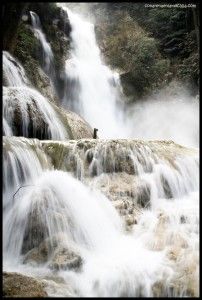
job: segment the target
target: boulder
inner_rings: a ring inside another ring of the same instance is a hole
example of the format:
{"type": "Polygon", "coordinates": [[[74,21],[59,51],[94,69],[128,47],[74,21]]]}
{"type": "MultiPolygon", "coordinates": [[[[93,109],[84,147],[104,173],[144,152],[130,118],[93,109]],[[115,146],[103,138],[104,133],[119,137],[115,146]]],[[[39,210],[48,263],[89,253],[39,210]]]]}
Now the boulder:
{"type": "Polygon", "coordinates": [[[67,110],[67,111],[58,106],[49,100],[51,98],[45,98],[37,91],[32,88],[26,87],[3,87],[4,108],[3,106],[4,113],[4,117],[11,129],[12,129],[13,135],[18,136],[23,136],[31,138],[46,139],[56,139],[56,140],[89,138],[93,138],[93,130],[87,122],[81,117],[75,113],[67,110]],[[55,126],[54,128],[52,122],[54,120],[55,126]]]}
{"type": "MultiPolygon", "coordinates": [[[[32,256],[36,258],[37,256],[41,256],[34,251],[31,249],[38,247],[44,240],[48,235],[48,228],[44,218],[43,211],[37,208],[37,205],[33,205],[33,206],[30,211],[29,214],[27,221],[26,227],[23,239],[22,249],[22,253],[24,254],[28,252],[30,250],[32,250],[32,256]]],[[[44,206],[45,204],[45,200],[43,204],[44,206]]]]}
{"type": "Polygon", "coordinates": [[[23,275],[17,273],[3,272],[3,297],[18,297],[27,298],[42,297],[46,297],[48,296],[45,290],[44,289],[44,285],[36,279],[32,277],[23,275]]]}
{"type": "Polygon", "coordinates": [[[48,263],[49,268],[54,270],[58,270],[60,269],[64,270],[69,269],[73,269],[76,271],[80,269],[82,265],[82,259],[78,252],[70,246],[63,243],[63,237],[59,235],[51,238],[48,238],[41,242],[39,246],[32,249],[25,255],[24,259],[24,263],[28,263],[34,265],[36,265],[48,263]]]}
{"type": "Polygon", "coordinates": [[[93,130],[91,126],[79,115],[74,112],[67,110],[63,110],[66,119],[72,135],[72,139],[76,139],[74,140],[81,139],[86,139],[90,138],[90,140],[93,136],[93,130]]]}
{"type": "Polygon", "coordinates": [[[82,260],[80,256],[72,250],[65,247],[60,247],[60,248],[56,250],[54,254],[50,264],[49,265],[50,268],[55,270],[64,269],[62,270],[70,269],[79,270],[82,264],[82,260]]]}

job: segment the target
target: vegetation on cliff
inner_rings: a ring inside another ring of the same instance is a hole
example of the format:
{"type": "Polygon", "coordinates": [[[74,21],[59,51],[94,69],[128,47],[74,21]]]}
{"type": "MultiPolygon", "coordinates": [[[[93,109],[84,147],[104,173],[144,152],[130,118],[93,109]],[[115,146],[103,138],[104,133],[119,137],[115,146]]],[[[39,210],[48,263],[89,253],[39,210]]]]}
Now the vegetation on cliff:
{"type": "MultiPolygon", "coordinates": [[[[129,102],[132,102],[150,93],[156,89],[161,88],[167,85],[173,80],[178,80],[192,89],[194,93],[198,93],[199,75],[199,53],[198,49],[199,45],[199,17],[197,8],[160,8],[146,7],[144,3],[94,3],[90,4],[82,3],[70,3],[75,10],[86,13],[92,17],[95,23],[96,35],[98,41],[105,60],[109,64],[120,71],[123,88],[129,102]]],[[[70,34],[71,28],[67,19],[63,17],[62,10],[54,3],[27,3],[18,5],[14,3],[12,4],[4,4],[3,11],[3,21],[4,32],[3,47],[15,55],[24,65],[30,79],[35,86],[39,86],[39,83],[37,67],[40,61],[40,45],[33,33],[29,14],[30,10],[34,11],[39,15],[43,29],[54,53],[54,63],[57,76],[56,81],[56,86],[59,96],[62,97],[61,91],[63,90],[64,82],[63,74],[64,66],[64,61],[67,56],[70,49],[70,34]],[[22,20],[22,15],[28,15],[27,21],[22,20]]]]}
{"type": "Polygon", "coordinates": [[[69,46],[69,37],[70,27],[68,22],[63,17],[61,9],[54,3],[28,3],[20,5],[14,3],[10,5],[5,4],[3,11],[3,27],[5,27],[3,42],[3,49],[8,51],[16,57],[22,64],[26,71],[31,83],[42,91],[41,86],[46,85],[45,73],[43,77],[38,67],[42,68],[41,51],[41,46],[32,29],[30,15],[29,11],[33,11],[37,13],[43,25],[42,26],[48,42],[50,43],[54,56],[54,65],[56,77],[55,79],[57,92],[61,97],[60,92],[64,83],[61,77],[61,75],[64,65],[65,60],[68,54],[69,46]],[[11,25],[6,29],[8,22],[11,25]],[[10,17],[15,14],[14,18],[10,17]]]}
{"type": "Polygon", "coordinates": [[[188,86],[194,93],[198,93],[199,75],[199,20],[198,7],[176,8],[158,8],[146,7],[144,3],[106,3],[105,5],[101,5],[96,4],[92,6],[92,11],[96,11],[97,29],[99,41],[108,63],[113,67],[122,68],[122,84],[127,95],[133,95],[130,100],[133,101],[158,88],[164,87],[173,80],[181,81],[183,85],[188,86]]]}

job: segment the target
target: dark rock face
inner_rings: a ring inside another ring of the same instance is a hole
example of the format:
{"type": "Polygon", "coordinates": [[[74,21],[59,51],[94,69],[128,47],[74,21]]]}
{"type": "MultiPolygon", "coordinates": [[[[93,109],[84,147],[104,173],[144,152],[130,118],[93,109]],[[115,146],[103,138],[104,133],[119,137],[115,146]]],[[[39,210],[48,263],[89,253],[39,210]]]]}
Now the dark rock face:
{"type": "Polygon", "coordinates": [[[38,207],[36,205],[32,210],[29,215],[28,221],[24,235],[23,243],[22,248],[22,253],[28,253],[26,252],[36,247],[38,247],[48,234],[48,230],[47,226],[44,221],[43,218],[40,213],[40,209],[36,208],[38,207]]]}
{"type": "MultiPolygon", "coordinates": [[[[3,49],[8,51],[13,54],[23,64],[30,82],[41,91],[44,96],[47,96],[47,91],[46,90],[50,90],[51,85],[47,83],[46,77],[42,74],[40,68],[43,69],[42,54],[41,46],[32,29],[29,10],[36,12],[41,20],[43,30],[46,36],[47,40],[50,44],[54,55],[53,68],[54,78],[53,82],[56,95],[52,95],[53,101],[57,100],[58,97],[62,99],[64,95],[63,95],[65,80],[62,75],[64,71],[65,60],[66,60],[69,54],[70,44],[70,34],[71,28],[67,17],[62,10],[54,3],[30,3],[20,4],[11,3],[3,5],[3,49]]],[[[48,91],[48,96],[50,98],[50,92],[48,91]]]]}
{"type": "Polygon", "coordinates": [[[21,17],[28,4],[26,3],[4,3],[2,6],[2,12],[3,30],[2,28],[3,36],[3,49],[6,50],[13,52],[14,49],[17,41],[16,39],[17,35],[17,29],[19,24],[21,20],[21,17]]]}
{"type": "Polygon", "coordinates": [[[60,126],[65,133],[64,139],[70,139],[93,138],[93,130],[87,122],[81,117],[77,114],[67,110],[62,109],[49,100],[49,98],[44,98],[40,100],[48,103],[47,104],[46,108],[40,108],[39,97],[43,96],[32,89],[25,88],[25,94],[23,94],[23,89],[13,88],[9,89],[9,87],[4,89],[4,116],[12,130],[14,136],[22,136],[30,138],[37,138],[41,140],[53,138],[51,130],[51,125],[49,117],[47,117],[50,113],[55,119],[57,116],[60,126]],[[25,97],[24,101],[25,103],[23,105],[22,98],[25,97]],[[26,104],[25,100],[28,102],[26,104]]]}
{"type": "Polygon", "coordinates": [[[34,278],[16,273],[12,273],[4,272],[3,275],[3,297],[24,297],[22,298],[29,297],[33,298],[36,297],[46,297],[48,296],[43,286],[39,281],[34,278]]]}
{"type": "Polygon", "coordinates": [[[23,118],[22,112],[19,107],[16,107],[14,114],[13,122],[12,126],[12,130],[15,136],[21,136],[34,137],[40,139],[49,139],[50,137],[48,133],[48,125],[44,120],[43,114],[38,111],[36,106],[34,111],[33,109],[33,105],[31,108],[29,104],[27,106],[27,110],[29,118],[29,122],[27,130],[25,133],[25,129],[22,122],[23,118]]]}

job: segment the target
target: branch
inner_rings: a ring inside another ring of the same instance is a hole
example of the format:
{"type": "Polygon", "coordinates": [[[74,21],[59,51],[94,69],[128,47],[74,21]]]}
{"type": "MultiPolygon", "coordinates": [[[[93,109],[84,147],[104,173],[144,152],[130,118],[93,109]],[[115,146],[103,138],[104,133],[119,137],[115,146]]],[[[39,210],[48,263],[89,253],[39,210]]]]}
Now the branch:
{"type": "Polygon", "coordinates": [[[20,186],[14,194],[13,197],[13,201],[14,199],[14,198],[17,193],[21,188],[26,187],[33,186],[35,185],[27,185],[23,186],[20,186]]]}

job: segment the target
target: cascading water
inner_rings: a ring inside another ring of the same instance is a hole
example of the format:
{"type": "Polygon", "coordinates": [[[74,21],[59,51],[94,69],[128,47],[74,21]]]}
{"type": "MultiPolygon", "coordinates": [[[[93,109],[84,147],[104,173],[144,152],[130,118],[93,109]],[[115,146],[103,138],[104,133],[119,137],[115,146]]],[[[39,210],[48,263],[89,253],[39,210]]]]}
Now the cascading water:
{"type": "MultiPolygon", "coordinates": [[[[64,140],[64,129],[45,97],[29,86],[23,67],[8,53],[4,53],[4,71],[8,86],[4,87],[4,129],[5,133],[4,148],[3,174],[4,178],[3,225],[3,262],[5,271],[15,271],[38,278],[44,285],[49,296],[135,297],[182,297],[199,296],[199,170],[198,149],[189,149],[171,142],[159,141],[115,140],[43,141],[21,137],[13,137],[15,126],[15,111],[18,107],[22,118],[22,133],[27,137],[28,120],[32,118],[33,128],[37,126],[31,112],[47,121],[50,138],[64,140]]],[[[118,83],[116,76],[101,61],[99,50],[96,44],[93,25],[81,19],[66,8],[72,27],[72,60],[66,62],[67,77],[77,82],[80,107],[77,108],[94,127],[102,128],[101,136],[110,137],[131,136],[119,120],[116,109],[117,93],[111,81],[115,80],[115,88],[118,83]]],[[[190,142],[189,135],[183,131],[182,141],[190,142]]],[[[192,139],[191,144],[198,145],[192,139]]],[[[140,127],[141,134],[145,127],[140,127]]]]}
{"type": "Polygon", "coordinates": [[[5,81],[7,86],[22,86],[30,84],[25,74],[25,72],[23,68],[7,51],[3,51],[3,73],[5,81]]]}
{"type": "Polygon", "coordinates": [[[83,174],[87,180],[85,186],[65,171],[37,171],[37,164],[33,172],[32,185],[25,192],[18,194],[13,204],[4,214],[4,254],[5,269],[10,269],[37,277],[46,284],[49,295],[67,296],[70,292],[68,285],[70,285],[74,296],[183,296],[198,295],[198,224],[199,220],[198,211],[198,154],[197,150],[186,149],[173,143],[149,142],[146,146],[143,142],[118,140],[118,144],[106,140],[106,144],[101,141],[92,141],[86,140],[86,146],[77,141],[73,143],[63,142],[59,144],[51,141],[36,143],[30,148],[31,143],[25,139],[19,140],[19,149],[12,150],[14,143],[13,138],[7,138],[5,146],[5,153],[12,154],[17,159],[14,165],[7,163],[7,171],[16,174],[16,163],[26,166],[26,155],[31,154],[33,150],[39,154],[46,170],[51,169],[49,165],[51,161],[57,169],[59,164],[69,167],[68,157],[74,157],[79,163],[73,162],[72,168],[84,166],[83,174]],[[124,175],[127,181],[132,175],[134,188],[133,195],[131,199],[134,208],[133,212],[129,212],[131,217],[135,216],[137,221],[127,233],[123,222],[113,207],[117,200],[111,202],[97,189],[99,184],[104,185],[105,176],[108,176],[108,189],[114,190],[113,182],[109,177],[117,175],[124,175]],[[142,200],[136,204],[138,181],[143,181],[149,188],[149,205],[144,205],[145,193],[144,189],[140,194],[142,200]],[[52,275],[52,270],[57,270],[56,277],[62,278],[62,286],[57,281],[52,285],[47,278],[52,275]],[[92,174],[92,164],[95,158],[99,167],[99,172],[92,174]],[[107,161],[114,159],[111,165],[111,169],[105,169],[107,161]],[[42,252],[46,248],[46,257],[42,252]],[[137,216],[137,206],[140,211],[137,216]],[[26,147],[27,151],[22,151],[26,147]]]}
{"type": "Polygon", "coordinates": [[[42,30],[41,23],[38,15],[34,12],[30,11],[31,18],[32,24],[34,31],[35,35],[39,40],[41,44],[43,52],[42,54],[43,56],[43,66],[46,73],[51,77],[51,73],[54,71],[53,64],[53,58],[54,58],[52,50],[50,45],[47,41],[46,37],[42,30]]]}
{"type": "Polygon", "coordinates": [[[31,134],[32,136],[40,138],[51,138],[57,140],[63,140],[68,136],[59,118],[53,108],[43,96],[37,91],[31,88],[27,87],[9,87],[11,88],[3,87],[3,108],[4,118],[9,126],[4,128],[5,135],[14,135],[12,134],[8,134],[13,132],[12,127],[14,125],[16,114],[15,116],[16,110],[22,119],[21,126],[22,127],[17,135],[21,135],[27,137],[31,134]],[[44,130],[41,129],[44,127],[44,130]]]}
{"type": "Polygon", "coordinates": [[[8,53],[4,51],[3,56],[3,69],[4,75],[9,85],[3,88],[3,127],[4,135],[12,136],[13,135],[29,136],[31,131],[32,136],[40,138],[42,137],[47,138],[51,138],[57,140],[63,140],[68,138],[68,134],[54,109],[47,99],[44,97],[36,90],[30,86],[23,67],[8,53]],[[16,126],[17,121],[21,125],[16,126]],[[16,131],[12,131],[14,127],[16,131]],[[21,123],[18,121],[21,120],[21,123]]]}
{"type": "Polygon", "coordinates": [[[3,165],[4,163],[3,173],[4,201],[3,205],[4,209],[8,210],[12,210],[13,200],[13,195],[20,187],[25,185],[29,187],[37,177],[41,175],[43,169],[51,169],[51,164],[44,153],[42,149],[38,140],[28,140],[24,138],[8,137],[3,137],[3,145],[4,149],[3,158],[3,165]]]}
{"type": "MultiPolygon", "coordinates": [[[[72,12],[65,3],[59,4],[67,14],[72,28],[71,35],[71,58],[66,61],[67,90],[63,100],[63,105],[69,107],[79,113],[88,121],[91,126],[99,129],[99,138],[128,138],[161,139],[171,139],[186,146],[198,147],[199,143],[199,113],[199,101],[185,92],[181,91],[176,95],[169,94],[171,92],[160,91],[155,97],[151,96],[145,101],[141,100],[127,108],[121,104],[123,95],[118,73],[112,72],[103,62],[101,58],[101,54],[97,44],[94,29],[94,25],[88,22],[81,16],[72,12]]],[[[171,86],[170,90],[177,90],[177,88],[172,89],[171,86]]]]}
{"type": "Polygon", "coordinates": [[[63,105],[68,104],[68,100],[74,105],[73,108],[79,113],[90,123],[92,127],[100,128],[100,137],[114,138],[123,136],[123,131],[124,125],[121,113],[116,104],[118,97],[118,74],[113,72],[106,66],[102,63],[100,51],[97,45],[94,30],[94,25],[85,21],[79,16],[73,13],[68,8],[64,7],[62,8],[67,12],[72,28],[71,34],[72,42],[72,57],[66,61],[66,73],[68,80],[76,82],[76,87],[72,84],[73,91],[68,90],[63,101],[63,105]],[[78,99],[75,99],[75,94],[78,95],[78,99]],[[72,99],[67,99],[72,97],[72,99]]]}

